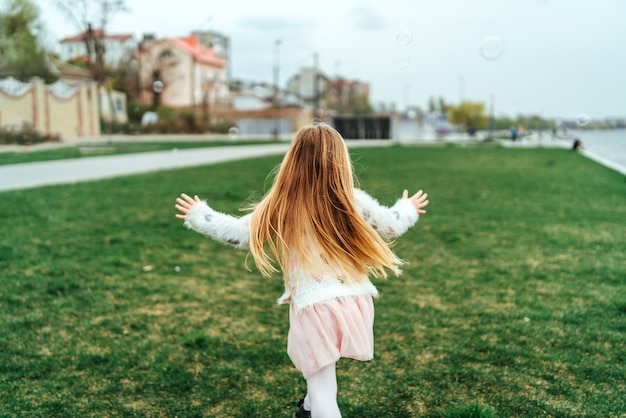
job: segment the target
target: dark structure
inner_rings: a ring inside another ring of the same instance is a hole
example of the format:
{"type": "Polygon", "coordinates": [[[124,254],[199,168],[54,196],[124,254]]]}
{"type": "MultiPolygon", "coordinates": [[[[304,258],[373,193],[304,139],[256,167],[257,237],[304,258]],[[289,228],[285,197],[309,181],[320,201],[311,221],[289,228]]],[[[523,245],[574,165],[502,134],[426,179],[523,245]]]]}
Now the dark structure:
{"type": "Polygon", "coordinates": [[[337,116],[332,118],[332,126],[346,139],[391,139],[391,120],[389,116],[337,116]]]}

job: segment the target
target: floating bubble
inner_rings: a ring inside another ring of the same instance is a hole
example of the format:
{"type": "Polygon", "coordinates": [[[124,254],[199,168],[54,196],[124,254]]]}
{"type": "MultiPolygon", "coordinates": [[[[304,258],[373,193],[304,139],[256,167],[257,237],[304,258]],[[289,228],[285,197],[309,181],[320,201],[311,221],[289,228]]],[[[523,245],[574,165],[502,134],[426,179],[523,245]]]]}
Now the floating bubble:
{"type": "Polygon", "coordinates": [[[407,28],[406,28],[399,30],[396,36],[396,42],[401,46],[406,46],[411,43],[412,39],[412,35],[411,31],[407,28]]]}
{"type": "Polygon", "coordinates": [[[498,59],[504,54],[505,46],[503,40],[498,36],[488,36],[482,43],[480,49],[481,56],[485,59],[489,61],[493,61],[498,59]]]}
{"type": "Polygon", "coordinates": [[[163,81],[157,80],[153,82],[152,86],[152,90],[156,93],[160,93],[163,91],[164,87],[163,81]]]}
{"type": "Polygon", "coordinates": [[[582,113],[577,116],[576,122],[578,126],[582,127],[588,125],[591,121],[591,117],[584,113],[582,113]]]}
{"type": "Polygon", "coordinates": [[[410,58],[407,56],[401,56],[396,59],[395,63],[398,69],[403,70],[407,69],[410,65],[410,58]]]}
{"type": "Polygon", "coordinates": [[[255,96],[260,97],[264,97],[266,94],[266,89],[262,86],[258,85],[253,88],[253,92],[255,96]]]}
{"type": "Polygon", "coordinates": [[[230,139],[235,139],[237,138],[239,133],[239,129],[235,126],[233,126],[228,129],[228,135],[230,139]]]}
{"type": "Polygon", "coordinates": [[[174,270],[177,272],[180,272],[180,266],[175,266],[174,270]]]}

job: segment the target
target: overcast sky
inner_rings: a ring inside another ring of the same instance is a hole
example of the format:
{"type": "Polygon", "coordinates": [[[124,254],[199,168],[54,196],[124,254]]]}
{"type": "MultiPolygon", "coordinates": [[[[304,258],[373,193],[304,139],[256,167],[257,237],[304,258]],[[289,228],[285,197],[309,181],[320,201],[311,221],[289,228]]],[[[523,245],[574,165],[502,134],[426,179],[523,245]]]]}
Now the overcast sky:
{"type": "MultiPolygon", "coordinates": [[[[146,31],[160,37],[185,36],[193,30],[203,29],[218,30],[231,38],[232,77],[250,81],[272,83],[276,40],[282,40],[279,50],[281,86],[302,67],[312,66],[317,52],[321,71],[330,76],[339,75],[369,83],[371,104],[394,103],[400,111],[408,105],[426,108],[430,97],[443,97],[448,103],[457,104],[462,100],[486,102],[488,109],[494,100],[496,115],[539,114],[544,117],[574,119],[583,114],[595,119],[615,116],[626,117],[626,0],[316,0],[307,2],[290,0],[127,0],[130,11],[114,16],[107,29],[111,33],[133,33],[138,41],[146,31]]],[[[55,6],[55,0],[37,0],[50,39],[55,41],[78,32],[55,6]]]]}

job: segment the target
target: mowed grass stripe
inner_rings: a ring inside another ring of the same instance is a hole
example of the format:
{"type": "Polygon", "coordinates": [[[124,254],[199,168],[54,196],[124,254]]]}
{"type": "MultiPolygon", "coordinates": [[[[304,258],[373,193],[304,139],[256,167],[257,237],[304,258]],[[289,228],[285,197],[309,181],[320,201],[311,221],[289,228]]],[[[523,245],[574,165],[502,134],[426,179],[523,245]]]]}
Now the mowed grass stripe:
{"type": "MultiPolygon", "coordinates": [[[[528,417],[621,416],[626,409],[626,342],[626,178],[567,150],[395,146],[351,150],[361,186],[386,204],[392,204],[404,189],[422,188],[430,194],[428,212],[415,228],[394,243],[397,253],[408,262],[401,277],[376,282],[382,296],[376,302],[376,359],[369,363],[341,360],[338,369],[340,407],[345,417],[528,417]]],[[[174,217],[174,198],[181,192],[200,195],[221,211],[236,213],[241,206],[260,197],[269,185],[266,174],[281,161],[279,156],[94,182],[1,193],[0,212],[0,416],[274,417],[289,416],[306,386],[286,355],[287,307],[274,305],[283,288],[281,278],[262,279],[245,253],[226,248],[183,228],[174,217]]]]}

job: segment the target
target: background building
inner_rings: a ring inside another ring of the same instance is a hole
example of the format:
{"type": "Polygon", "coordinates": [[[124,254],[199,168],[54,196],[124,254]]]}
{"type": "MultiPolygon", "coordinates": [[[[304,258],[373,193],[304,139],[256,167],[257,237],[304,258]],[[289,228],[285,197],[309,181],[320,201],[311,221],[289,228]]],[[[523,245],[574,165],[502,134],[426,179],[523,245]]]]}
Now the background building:
{"type": "Polygon", "coordinates": [[[137,47],[137,43],[131,34],[108,34],[99,29],[95,29],[90,32],[86,31],[80,34],[65,38],[60,41],[60,57],[62,61],[80,61],[92,63],[96,61],[96,44],[101,45],[104,49],[103,54],[105,67],[114,69],[118,68],[131,58],[137,47]],[[89,44],[89,52],[87,48],[89,44]]]}
{"type": "Polygon", "coordinates": [[[215,49],[207,47],[201,43],[197,35],[191,35],[184,38],[168,38],[150,41],[143,43],[138,53],[140,94],[139,101],[145,104],[162,104],[173,108],[224,105],[229,102],[229,90],[227,72],[228,61],[217,53],[215,49]],[[162,92],[155,91],[152,86],[156,80],[163,83],[162,92]],[[155,102],[155,93],[160,97],[155,102]]]}

